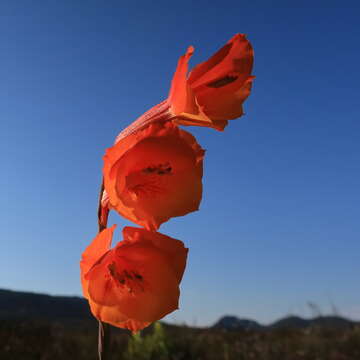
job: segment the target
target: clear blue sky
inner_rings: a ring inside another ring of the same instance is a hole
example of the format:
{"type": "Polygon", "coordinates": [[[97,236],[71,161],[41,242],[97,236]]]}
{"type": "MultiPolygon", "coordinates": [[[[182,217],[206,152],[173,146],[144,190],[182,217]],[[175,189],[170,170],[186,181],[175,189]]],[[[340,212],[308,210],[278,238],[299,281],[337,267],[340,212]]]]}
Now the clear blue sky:
{"type": "MultiPolygon", "coordinates": [[[[192,44],[197,49],[191,64],[205,60],[237,32],[247,34],[255,49],[254,85],[252,93],[245,105],[246,116],[232,122],[223,134],[210,129],[188,128],[206,150],[203,199],[200,211],[182,218],[175,218],[162,226],[160,231],[185,242],[190,251],[186,272],[182,285],[181,308],[166,320],[201,325],[212,323],[224,313],[253,318],[266,323],[289,313],[308,315],[307,301],[316,302],[326,314],[334,303],[342,314],[360,319],[360,193],[359,186],[360,170],[359,71],[360,5],[355,1],[179,1],[23,1],[3,0],[0,4],[0,146],[1,150],[0,287],[54,294],[81,295],[78,264],[81,253],[96,233],[96,207],[104,150],[111,145],[118,132],[149,108],[166,98],[178,57],[192,44]]],[[[120,228],[129,223],[114,213],[109,220],[120,228]]]]}

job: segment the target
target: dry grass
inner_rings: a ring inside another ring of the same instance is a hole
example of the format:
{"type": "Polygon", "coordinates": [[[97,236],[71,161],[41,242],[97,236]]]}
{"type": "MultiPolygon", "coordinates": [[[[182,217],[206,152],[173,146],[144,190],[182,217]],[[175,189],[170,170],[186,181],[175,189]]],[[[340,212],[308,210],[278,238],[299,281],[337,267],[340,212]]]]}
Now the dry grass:
{"type": "MultiPolygon", "coordinates": [[[[336,360],[360,360],[360,327],[356,326],[341,329],[312,327],[307,329],[297,329],[262,331],[239,331],[229,332],[212,329],[199,329],[162,325],[156,325],[155,330],[151,329],[135,337],[131,337],[127,332],[119,331],[114,331],[112,337],[112,352],[111,360],[194,360],[336,360]]],[[[84,359],[88,360],[97,359],[97,330],[95,321],[72,323],[58,323],[42,321],[0,321],[0,360],[31,360],[84,359]]]]}

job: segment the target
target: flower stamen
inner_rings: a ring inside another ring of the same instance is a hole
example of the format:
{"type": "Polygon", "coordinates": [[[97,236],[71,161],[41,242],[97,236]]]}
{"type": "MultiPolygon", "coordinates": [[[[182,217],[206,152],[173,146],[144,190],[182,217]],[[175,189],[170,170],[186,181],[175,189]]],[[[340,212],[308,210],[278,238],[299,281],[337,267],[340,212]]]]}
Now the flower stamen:
{"type": "Polygon", "coordinates": [[[172,170],[172,168],[169,162],[165,162],[165,163],[152,166],[149,166],[143,169],[142,172],[146,174],[157,174],[159,175],[170,174],[172,170]]]}
{"type": "Polygon", "coordinates": [[[134,271],[129,271],[125,269],[120,273],[117,271],[115,263],[114,262],[110,264],[109,263],[108,268],[110,275],[115,281],[116,286],[120,286],[127,289],[129,293],[133,293],[135,289],[136,290],[139,290],[143,292],[145,291],[144,287],[142,283],[143,282],[143,278],[141,275],[134,271]]]}

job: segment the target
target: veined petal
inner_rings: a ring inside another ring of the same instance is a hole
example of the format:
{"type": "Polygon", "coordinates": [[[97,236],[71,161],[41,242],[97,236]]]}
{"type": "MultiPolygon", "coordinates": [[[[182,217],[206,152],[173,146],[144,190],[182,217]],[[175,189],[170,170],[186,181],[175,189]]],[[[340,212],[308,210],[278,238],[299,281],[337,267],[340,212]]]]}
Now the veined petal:
{"type": "Polygon", "coordinates": [[[227,44],[206,61],[195,66],[187,78],[188,62],[194,50],[189,51],[179,59],[178,65],[173,78],[169,97],[170,109],[174,116],[174,123],[182,125],[191,125],[211,127],[222,131],[229,121],[243,115],[242,104],[250,93],[252,81],[254,77],[250,75],[252,70],[254,53],[250,43],[243,34],[236,34],[227,44]]]}
{"type": "Polygon", "coordinates": [[[190,46],[185,54],[181,56],[178,62],[177,68],[174,74],[169,95],[169,102],[171,103],[171,107],[174,114],[191,113],[189,114],[199,115],[199,110],[195,100],[195,97],[191,88],[187,80],[188,67],[188,63],[194,51],[194,47],[190,46]]]}
{"type": "Polygon", "coordinates": [[[134,244],[140,242],[147,242],[158,249],[160,251],[166,254],[167,258],[171,260],[170,265],[173,269],[179,283],[181,281],[185,268],[188,249],[184,247],[184,245],[182,241],[174,239],[158,232],[148,231],[144,229],[140,228],[130,227],[125,227],[123,230],[123,235],[124,241],[117,244],[119,248],[120,247],[126,244],[134,244]]]}
{"type": "Polygon", "coordinates": [[[83,253],[80,263],[81,279],[84,297],[88,298],[88,282],[86,278],[86,275],[91,268],[105,253],[107,253],[111,246],[112,239],[113,235],[116,225],[113,225],[112,227],[105,229],[97,235],[83,253]]]}
{"type": "MultiPolygon", "coordinates": [[[[93,263],[90,269],[83,277],[82,283],[90,305],[93,315],[100,320],[116,326],[136,331],[163,317],[178,308],[179,286],[186,264],[187,251],[182,242],[159,233],[127,226],[124,230],[124,240],[118,243],[115,248],[109,249],[93,263]]],[[[101,232],[93,241],[86,251],[90,248],[89,252],[96,248],[105,249],[99,245],[100,239],[105,234],[101,232]]]]}
{"type": "Polygon", "coordinates": [[[145,128],[130,135],[121,140],[106,152],[104,159],[104,165],[103,172],[105,189],[109,197],[110,206],[128,219],[151,230],[156,230],[162,223],[175,216],[181,216],[198,209],[202,194],[202,163],[204,155],[204,151],[197,143],[195,138],[190,134],[180,129],[170,121],[163,123],[156,122],[149,125],[145,128]]]}

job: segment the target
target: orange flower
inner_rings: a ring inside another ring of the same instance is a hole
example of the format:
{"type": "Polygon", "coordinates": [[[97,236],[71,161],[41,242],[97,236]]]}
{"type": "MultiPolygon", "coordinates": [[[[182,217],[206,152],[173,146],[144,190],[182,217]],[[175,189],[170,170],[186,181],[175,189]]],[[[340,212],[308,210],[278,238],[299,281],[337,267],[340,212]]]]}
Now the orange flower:
{"type": "Polygon", "coordinates": [[[173,77],[171,87],[168,98],[150,109],[137,119],[118,136],[117,141],[147,126],[151,123],[172,120],[175,124],[204,126],[214,128],[222,131],[226,126],[229,120],[237,118],[243,115],[242,104],[250,94],[252,82],[255,77],[250,75],[252,70],[254,54],[251,44],[246,38],[244,34],[235,34],[232,39],[208,60],[195,66],[188,76],[188,63],[195,49],[191,45],[184,56],[180,57],[177,68],[173,77]]]}
{"type": "Polygon", "coordinates": [[[170,121],[165,122],[154,122],[140,130],[118,138],[118,142],[111,148],[107,149],[104,159],[104,166],[103,171],[106,194],[103,198],[103,206],[107,201],[109,207],[114,209],[126,218],[150,230],[155,230],[164,222],[172,217],[185,215],[198,209],[202,194],[202,164],[204,151],[197,143],[195,138],[189,133],[180,129],[170,121]]]}
{"type": "Polygon", "coordinates": [[[123,232],[124,240],[118,243],[115,248],[110,249],[115,225],[100,232],[84,252],[80,263],[83,294],[88,299],[92,313],[97,319],[115,326],[128,329],[135,332],[144,328],[152,322],[160,319],[178,308],[179,286],[185,268],[188,249],[185,248],[182,242],[159,233],[132,227],[124,227],[123,232]]]}
{"type": "Polygon", "coordinates": [[[242,104],[250,94],[252,82],[254,77],[250,75],[253,64],[253,50],[250,43],[243,34],[236,34],[227,44],[206,61],[197,65],[187,77],[188,62],[194,51],[193,46],[189,48],[184,56],[180,57],[176,71],[173,78],[169,98],[171,112],[176,116],[175,122],[184,125],[208,126],[222,131],[227,124],[227,120],[235,119],[243,115],[242,104]]]}

